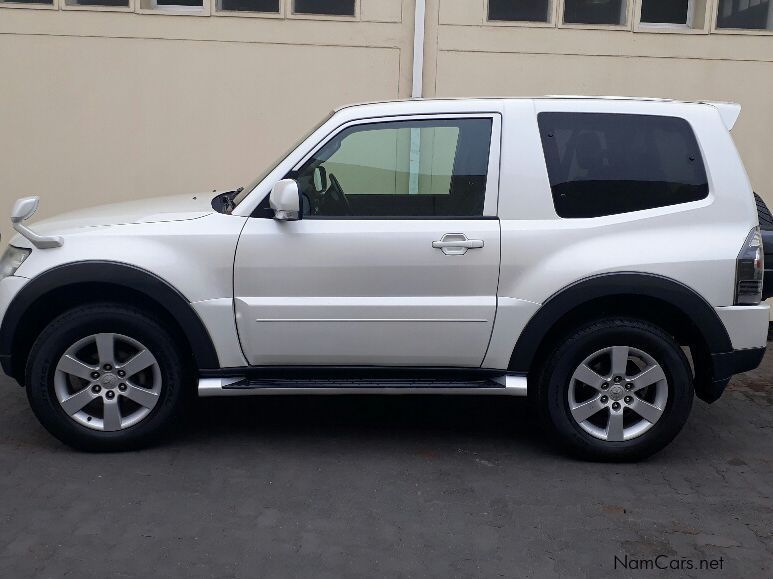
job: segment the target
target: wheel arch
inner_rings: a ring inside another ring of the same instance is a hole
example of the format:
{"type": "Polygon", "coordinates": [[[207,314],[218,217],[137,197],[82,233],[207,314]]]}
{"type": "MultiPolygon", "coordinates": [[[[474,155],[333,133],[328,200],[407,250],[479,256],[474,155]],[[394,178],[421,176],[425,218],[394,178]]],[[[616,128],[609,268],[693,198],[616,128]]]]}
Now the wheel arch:
{"type": "Polygon", "coordinates": [[[143,307],[161,318],[189,347],[194,362],[198,369],[219,369],[219,361],[209,332],[187,299],[175,288],[152,272],[124,263],[104,261],[89,261],[57,266],[31,279],[11,301],[0,327],[0,349],[5,371],[22,384],[29,352],[36,337],[45,325],[62,312],[74,307],[96,301],[116,301],[143,307]]]}
{"type": "Polygon", "coordinates": [[[732,344],[724,325],[715,310],[703,297],[687,286],[673,279],[653,274],[622,272],[599,275],[581,280],[551,296],[530,320],[517,340],[509,365],[510,372],[528,373],[538,367],[560,337],[573,328],[602,316],[628,316],[646,320],[661,327],[675,337],[680,344],[689,346],[693,357],[696,376],[696,387],[700,396],[702,386],[711,381],[711,355],[733,351],[732,344]]]}

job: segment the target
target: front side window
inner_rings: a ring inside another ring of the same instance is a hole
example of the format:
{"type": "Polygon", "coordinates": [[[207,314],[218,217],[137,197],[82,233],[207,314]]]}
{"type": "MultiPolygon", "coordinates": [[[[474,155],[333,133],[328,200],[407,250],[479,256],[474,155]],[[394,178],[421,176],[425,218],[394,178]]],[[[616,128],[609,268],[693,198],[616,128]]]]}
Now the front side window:
{"type": "Polygon", "coordinates": [[[617,26],[625,24],[627,20],[627,0],[565,0],[564,7],[564,22],[568,24],[609,25],[617,26]]]}
{"type": "Polygon", "coordinates": [[[551,0],[489,0],[488,5],[488,19],[494,21],[511,21],[534,22],[548,22],[550,18],[549,10],[551,5],[551,0]]]}
{"type": "Polygon", "coordinates": [[[381,122],[353,126],[341,131],[316,152],[298,171],[289,176],[297,179],[302,194],[304,217],[385,217],[470,217],[483,215],[492,125],[491,118],[381,122]]]}
{"type": "Polygon", "coordinates": [[[758,30],[773,30],[773,0],[719,0],[717,19],[717,28],[745,29],[758,30]]]}
{"type": "Polygon", "coordinates": [[[704,199],[708,194],[707,176],[696,138],[688,122],[676,117],[624,114],[543,112],[537,116],[555,208],[561,218],[590,218],[668,206],[704,199]]]}
{"type": "Polygon", "coordinates": [[[355,16],[355,0],[294,0],[294,12],[298,14],[328,15],[335,16],[355,16]]]}

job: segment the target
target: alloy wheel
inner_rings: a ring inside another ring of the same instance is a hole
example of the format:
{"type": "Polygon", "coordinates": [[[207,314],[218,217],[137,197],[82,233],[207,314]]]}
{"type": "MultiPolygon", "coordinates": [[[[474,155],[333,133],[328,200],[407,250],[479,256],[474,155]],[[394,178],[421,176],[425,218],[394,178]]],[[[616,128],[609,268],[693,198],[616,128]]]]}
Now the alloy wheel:
{"type": "Polygon", "coordinates": [[[154,355],[139,341],[124,335],[112,333],[99,333],[81,339],[67,349],[57,364],[54,379],[54,390],[61,407],[70,418],[91,429],[108,432],[122,430],[135,425],[147,417],[158,403],[162,385],[162,379],[160,367],[154,355]]]}
{"type": "Polygon", "coordinates": [[[669,394],[668,380],[661,366],[647,352],[628,346],[611,346],[591,354],[579,365],[572,375],[568,391],[569,411],[575,422],[588,434],[603,441],[618,442],[630,440],[640,436],[648,431],[660,420],[666,407],[669,394]]]}

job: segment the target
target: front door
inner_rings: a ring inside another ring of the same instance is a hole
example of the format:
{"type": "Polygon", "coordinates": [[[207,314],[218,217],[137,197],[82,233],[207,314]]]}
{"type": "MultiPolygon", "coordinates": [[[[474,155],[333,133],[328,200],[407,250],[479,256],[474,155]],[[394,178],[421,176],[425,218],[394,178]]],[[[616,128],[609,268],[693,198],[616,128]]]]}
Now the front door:
{"type": "Polygon", "coordinates": [[[263,217],[250,218],[241,235],[235,261],[235,306],[239,335],[244,352],[251,365],[299,365],[480,367],[487,348],[495,316],[500,253],[500,229],[496,213],[498,177],[500,116],[492,114],[360,121],[343,126],[288,176],[297,180],[303,197],[303,220],[287,223],[263,217]]]}

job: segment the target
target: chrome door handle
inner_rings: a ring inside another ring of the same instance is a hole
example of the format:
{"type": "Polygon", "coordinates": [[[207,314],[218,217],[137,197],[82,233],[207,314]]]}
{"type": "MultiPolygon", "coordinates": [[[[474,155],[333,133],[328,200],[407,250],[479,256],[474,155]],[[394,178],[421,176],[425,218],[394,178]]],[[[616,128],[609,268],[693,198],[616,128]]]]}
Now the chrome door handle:
{"type": "Polygon", "coordinates": [[[464,255],[470,249],[479,249],[484,247],[484,240],[468,239],[465,234],[453,233],[453,234],[444,234],[440,241],[432,241],[432,247],[436,249],[441,249],[445,255],[464,255]]]}

